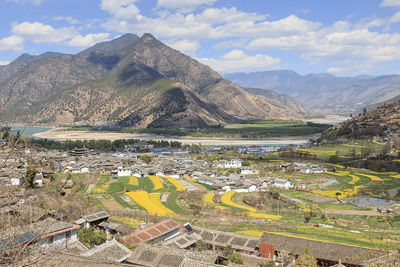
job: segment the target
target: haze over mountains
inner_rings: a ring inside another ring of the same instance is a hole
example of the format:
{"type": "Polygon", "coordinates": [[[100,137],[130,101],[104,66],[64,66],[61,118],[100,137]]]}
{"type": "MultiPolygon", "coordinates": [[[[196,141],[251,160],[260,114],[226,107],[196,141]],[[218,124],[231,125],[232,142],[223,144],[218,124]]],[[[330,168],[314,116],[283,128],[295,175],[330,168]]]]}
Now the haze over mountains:
{"type": "Polygon", "coordinates": [[[251,87],[267,89],[282,94],[288,95],[303,105],[315,112],[325,114],[342,114],[359,113],[365,107],[373,107],[385,102],[390,101],[394,98],[400,95],[400,75],[375,76],[342,77],[338,77],[328,74],[316,74],[300,75],[293,71],[287,70],[279,70],[277,71],[272,71],[245,73],[236,73],[226,74],[225,77],[243,87],[251,87]]]}
{"type": "Polygon", "coordinates": [[[265,95],[256,92],[246,91],[237,85],[225,79],[210,68],[162,43],[149,34],[145,34],[141,37],[131,34],[126,34],[114,40],[98,44],[75,55],[62,54],[49,52],[38,56],[24,54],[8,65],[0,68],[0,103],[9,121],[19,122],[57,124],[81,121],[88,124],[98,124],[111,123],[126,126],[151,127],[208,127],[235,122],[241,119],[300,119],[308,110],[286,96],[282,96],[272,93],[265,95]]]}

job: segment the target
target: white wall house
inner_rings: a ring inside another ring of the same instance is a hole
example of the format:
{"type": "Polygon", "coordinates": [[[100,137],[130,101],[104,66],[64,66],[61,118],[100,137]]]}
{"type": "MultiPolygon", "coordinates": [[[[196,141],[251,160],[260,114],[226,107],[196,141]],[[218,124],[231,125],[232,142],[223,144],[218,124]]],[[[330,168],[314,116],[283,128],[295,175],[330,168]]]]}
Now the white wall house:
{"type": "Polygon", "coordinates": [[[22,184],[24,180],[24,178],[22,177],[12,177],[14,178],[10,178],[10,181],[11,185],[17,186],[22,185],[22,184]]]}
{"type": "Polygon", "coordinates": [[[118,168],[118,170],[116,171],[118,171],[117,175],[118,177],[127,176],[131,176],[132,172],[130,169],[124,168],[126,169],[120,168],[122,169],[118,168]]]}
{"type": "Polygon", "coordinates": [[[228,168],[241,168],[242,166],[242,161],[238,159],[232,159],[232,160],[224,164],[226,165],[223,167],[228,168]]]}
{"type": "Polygon", "coordinates": [[[269,184],[270,185],[274,187],[282,188],[287,189],[292,188],[294,187],[294,183],[286,179],[283,179],[277,178],[270,181],[269,184]]]}
{"type": "Polygon", "coordinates": [[[59,221],[52,219],[48,220],[40,221],[30,225],[30,227],[36,235],[40,236],[40,242],[43,247],[47,247],[51,246],[54,247],[58,247],[63,245],[75,243],[78,239],[77,234],[77,230],[81,227],[78,225],[62,221],[59,221]]]}
{"type": "Polygon", "coordinates": [[[81,173],[89,173],[89,168],[87,167],[82,167],[80,170],[81,173]]]}

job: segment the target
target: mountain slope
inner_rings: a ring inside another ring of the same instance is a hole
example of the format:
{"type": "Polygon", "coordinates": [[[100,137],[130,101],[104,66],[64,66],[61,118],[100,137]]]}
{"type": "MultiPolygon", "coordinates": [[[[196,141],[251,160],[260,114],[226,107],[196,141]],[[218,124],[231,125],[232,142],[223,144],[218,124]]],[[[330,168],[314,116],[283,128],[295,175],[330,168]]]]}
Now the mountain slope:
{"type": "Polygon", "coordinates": [[[388,103],[381,105],[362,114],[355,116],[348,120],[329,128],[322,136],[323,139],[352,138],[353,139],[366,138],[370,138],[374,136],[384,136],[389,131],[392,133],[400,133],[400,101],[396,101],[394,102],[388,103]]]}
{"type": "Polygon", "coordinates": [[[0,84],[3,80],[4,81],[25,68],[31,63],[37,60],[49,58],[56,57],[63,55],[62,53],[60,53],[48,52],[43,54],[35,56],[28,54],[23,54],[20,56],[15,60],[9,64],[4,66],[0,66],[0,84]]]}
{"type": "Polygon", "coordinates": [[[254,95],[261,95],[267,97],[270,102],[276,106],[283,108],[285,107],[290,109],[298,113],[299,114],[308,115],[312,113],[309,109],[295,101],[294,99],[286,95],[281,95],[269,90],[257,88],[244,88],[245,91],[254,95]]]}
{"type": "Polygon", "coordinates": [[[311,74],[303,76],[291,71],[281,70],[283,71],[271,71],[247,73],[238,73],[226,74],[225,77],[242,86],[247,87],[254,87],[271,90],[280,94],[284,94],[293,98],[301,104],[311,109],[316,112],[327,114],[333,113],[342,114],[356,113],[366,106],[372,106],[386,101],[400,95],[400,75],[393,75],[373,77],[371,76],[346,77],[338,77],[328,74],[311,74]]]}
{"type": "Polygon", "coordinates": [[[145,127],[208,127],[235,122],[240,118],[251,119],[268,119],[272,118],[289,119],[298,119],[303,117],[283,103],[279,103],[279,98],[270,99],[266,96],[248,93],[240,87],[222,77],[210,68],[187,56],[165,45],[147,33],[140,38],[135,35],[128,34],[108,42],[98,44],[75,55],[60,55],[34,60],[0,84],[0,103],[7,111],[10,121],[37,123],[70,123],[78,121],[91,124],[102,124],[106,123],[145,127]]]}

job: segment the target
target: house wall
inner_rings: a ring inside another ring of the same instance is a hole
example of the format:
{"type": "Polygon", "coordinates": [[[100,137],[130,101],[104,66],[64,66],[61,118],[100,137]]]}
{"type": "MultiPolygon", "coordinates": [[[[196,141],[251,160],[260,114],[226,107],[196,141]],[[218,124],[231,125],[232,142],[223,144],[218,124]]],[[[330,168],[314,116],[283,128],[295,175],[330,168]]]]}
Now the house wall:
{"type": "Polygon", "coordinates": [[[131,176],[131,170],[118,170],[118,174],[117,174],[119,177],[124,176],[131,176]]]}
{"type": "Polygon", "coordinates": [[[48,239],[46,238],[42,240],[42,245],[43,247],[48,246],[58,247],[59,246],[67,244],[65,243],[71,244],[77,241],[78,239],[76,230],[74,230],[70,231],[71,234],[68,240],[67,240],[66,236],[66,232],[58,234],[53,236],[53,241],[52,243],[48,243],[48,239]]]}
{"type": "Polygon", "coordinates": [[[260,245],[260,256],[263,258],[274,259],[274,255],[275,251],[274,245],[273,245],[262,243],[260,245]]]}
{"type": "Polygon", "coordinates": [[[23,180],[22,178],[12,178],[10,179],[11,185],[21,185],[23,180]]]}

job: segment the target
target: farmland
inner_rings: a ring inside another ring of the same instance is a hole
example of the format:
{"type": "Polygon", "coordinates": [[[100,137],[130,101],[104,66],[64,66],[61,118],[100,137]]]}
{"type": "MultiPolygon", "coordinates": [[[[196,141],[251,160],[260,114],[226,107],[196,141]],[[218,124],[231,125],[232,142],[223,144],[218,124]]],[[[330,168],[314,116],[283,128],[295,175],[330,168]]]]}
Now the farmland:
{"type": "MultiPolygon", "coordinates": [[[[264,192],[244,192],[215,190],[210,186],[190,177],[177,179],[168,176],[122,177],[114,178],[110,175],[99,175],[89,181],[95,181],[92,191],[86,196],[99,207],[109,210],[115,221],[124,221],[137,225],[146,218],[171,217],[180,222],[192,221],[198,225],[220,230],[258,236],[265,231],[306,238],[359,246],[395,250],[400,239],[400,216],[396,214],[384,216],[368,205],[356,206],[352,203],[352,199],[360,197],[373,198],[387,198],[400,201],[399,195],[394,193],[400,186],[400,177],[397,172],[387,171],[380,172],[349,166],[345,162],[323,163],[330,170],[323,173],[302,173],[298,171],[285,171],[280,169],[279,165],[288,161],[277,153],[271,153],[260,155],[234,155],[259,171],[261,177],[278,177],[295,181],[296,185],[305,185],[307,189],[276,189],[264,192]],[[325,182],[327,186],[319,186],[325,182]]],[[[364,147],[370,147],[370,151],[378,151],[383,145],[370,142],[359,142],[346,144],[317,146],[301,149],[317,156],[307,164],[319,164],[332,156],[343,158],[350,158],[363,152],[364,147]]],[[[209,154],[205,159],[211,162],[232,157],[228,154],[209,154]]],[[[73,179],[78,185],[80,176],[72,175],[73,179]]],[[[88,185],[82,184],[80,191],[84,193],[88,185]]],[[[63,178],[66,174],[60,174],[58,180],[63,178]]]]}

